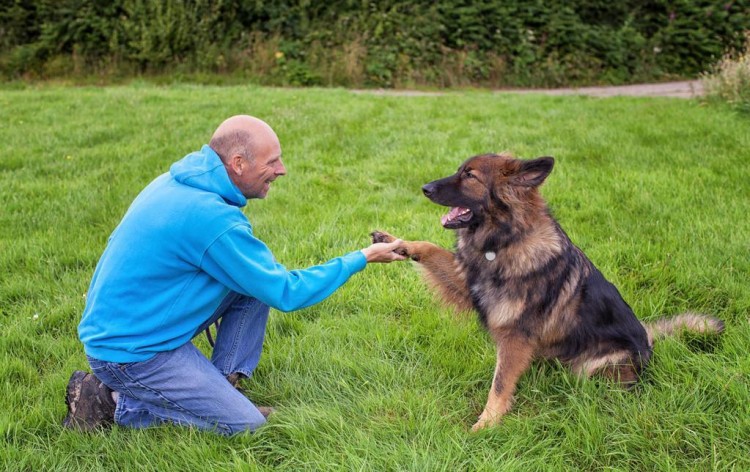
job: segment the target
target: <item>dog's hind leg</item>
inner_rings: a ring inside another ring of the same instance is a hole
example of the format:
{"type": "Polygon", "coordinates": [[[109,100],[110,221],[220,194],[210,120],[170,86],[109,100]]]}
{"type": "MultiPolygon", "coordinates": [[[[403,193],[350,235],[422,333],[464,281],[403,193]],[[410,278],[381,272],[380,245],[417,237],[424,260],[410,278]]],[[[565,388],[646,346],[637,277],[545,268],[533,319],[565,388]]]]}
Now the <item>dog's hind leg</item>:
{"type": "MultiPolygon", "coordinates": [[[[403,241],[402,245],[395,251],[416,261],[423,270],[429,285],[438,292],[443,301],[460,311],[466,311],[472,309],[473,305],[470,297],[464,274],[456,262],[455,254],[432,243],[421,241],[403,241]]],[[[375,231],[372,235],[373,242],[393,242],[396,238],[385,232],[375,231]]]]}
{"type": "Polygon", "coordinates": [[[626,359],[616,364],[609,364],[603,367],[598,373],[600,375],[617,383],[626,389],[630,389],[634,387],[639,379],[639,373],[632,359],[626,359]]]}
{"type": "Polygon", "coordinates": [[[472,430],[476,431],[499,423],[502,417],[511,407],[513,394],[520,376],[525,372],[533,359],[534,351],[534,346],[519,333],[509,333],[497,334],[493,333],[497,344],[497,361],[492,384],[486,405],[477,422],[472,426],[472,430]]]}
{"type": "Polygon", "coordinates": [[[598,375],[620,384],[624,388],[628,389],[634,386],[637,382],[639,378],[639,373],[648,361],[650,357],[650,351],[641,353],[635,353],[628,351],[620,350],[601,355],[597,357],[579,359],[573,365],[573,370],[580,375],[587,377],[598,375]]]}

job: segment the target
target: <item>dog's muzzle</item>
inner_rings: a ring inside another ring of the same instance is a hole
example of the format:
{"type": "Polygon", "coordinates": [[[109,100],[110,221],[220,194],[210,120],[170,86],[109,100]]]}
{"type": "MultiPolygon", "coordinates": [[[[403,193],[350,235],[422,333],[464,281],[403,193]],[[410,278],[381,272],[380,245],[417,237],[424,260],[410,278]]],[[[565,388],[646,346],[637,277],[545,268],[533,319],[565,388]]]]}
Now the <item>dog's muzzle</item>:
{"type": "Polygon", "coordinates": [[[425,184],[422,188],[422,190],[424,194],[427,198],[429,198],[435,193],[436,187],[435,182],[430,182],[432,183],[425,184]]]}

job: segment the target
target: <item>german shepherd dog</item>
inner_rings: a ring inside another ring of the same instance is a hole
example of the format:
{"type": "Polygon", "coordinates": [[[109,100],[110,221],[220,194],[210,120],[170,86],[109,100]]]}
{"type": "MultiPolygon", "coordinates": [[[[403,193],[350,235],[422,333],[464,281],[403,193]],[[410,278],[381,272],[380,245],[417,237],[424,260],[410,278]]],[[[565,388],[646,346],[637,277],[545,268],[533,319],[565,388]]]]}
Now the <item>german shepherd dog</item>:
{"type": "MultiPolygon", "coordinates": [[[[486,406],[472,429],[476,430],[496,424],[509,409],[517,382],[534,358],[557,359],[581,376],[601,374],[627,387],[632,386],[650,359],[654,339],[685,329],[702,333],[720,333],[724,324],[716,318],[688,313],[650,323],[641,323],[618,291],[571,241],[550,213],[538,190],[552,170],[555,159],[548,157],[523,161],[504,154],[486,154],[473,157],[464,162],[455,174],[426,184],[421,190],[432,202],[452,208],[441,220],[444,228],[457,230],[457,245],[454,253],[424,241],[404,241],[397,251],[420,264],[430,285],[435,288],[445,302],[461,311],[473,308],[495,342],[497,350],[496,367],[486,406]]],[[[395,238],[387,233],[377,231],[371,234],[375,242],[392,242],[395,238]]]]}

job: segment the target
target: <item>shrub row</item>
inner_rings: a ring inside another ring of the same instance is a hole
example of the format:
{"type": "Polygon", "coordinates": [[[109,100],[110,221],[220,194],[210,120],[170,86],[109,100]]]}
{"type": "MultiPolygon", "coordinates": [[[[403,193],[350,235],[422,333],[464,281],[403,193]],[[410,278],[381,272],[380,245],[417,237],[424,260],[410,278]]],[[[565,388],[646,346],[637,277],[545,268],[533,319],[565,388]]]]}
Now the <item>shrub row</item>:
{"type": "Polygon", "coordinates": [[[99,74],[105,76],[150,73],[231,73],[269,84],[300,85],[383,86],[433,85],[546,86],[626,82],[695,76],[717,61],[730,48],[741,48],[744,29],[750,28],[750,0],[566,0],[381,0],[330,0],[326,2],[291,0],[237,2],[225,0],[111,0],[0,0],[0,72],[7,78],[99,74]]]}
{"type": "Polygon", "coordinates": [[[743,113],[750,114],[750,32],[747,33],[744,51],[737,54],[727,54],[708,71],[701,76],[705,92],[705,99],[710,102],[722,102],[743,113]]]}

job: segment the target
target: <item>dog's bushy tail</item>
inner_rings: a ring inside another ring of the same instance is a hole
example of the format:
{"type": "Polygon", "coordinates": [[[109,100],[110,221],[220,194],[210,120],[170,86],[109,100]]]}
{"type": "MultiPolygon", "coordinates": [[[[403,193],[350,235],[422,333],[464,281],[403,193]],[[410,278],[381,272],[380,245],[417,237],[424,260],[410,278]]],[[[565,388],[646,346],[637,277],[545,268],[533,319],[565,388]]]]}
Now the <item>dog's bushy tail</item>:
{"type": "Polygon", "coordinates": [[[653,344],[654,341],[675,335],[682,331],[687,331],[700,334],[720,334],[724,329],[724,323],[719,319],[711,316],[688,312],[669,318],[661,318],[654,321],[642,323],[647,332],[649,344],[653,344]]]}

